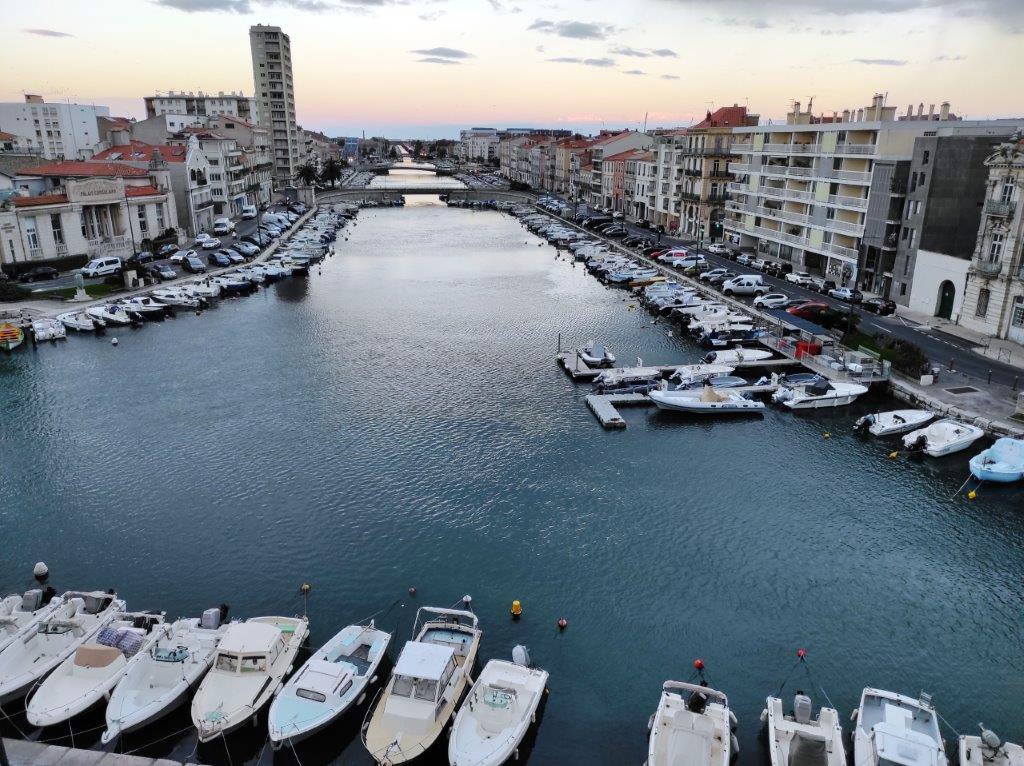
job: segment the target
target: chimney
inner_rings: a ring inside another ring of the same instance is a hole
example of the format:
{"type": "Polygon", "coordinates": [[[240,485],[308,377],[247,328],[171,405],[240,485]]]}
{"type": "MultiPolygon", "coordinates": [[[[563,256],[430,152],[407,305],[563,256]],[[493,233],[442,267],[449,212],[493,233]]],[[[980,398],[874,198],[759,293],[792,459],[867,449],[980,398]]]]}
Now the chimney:
{"type": "Polygon", "coordinates": [[[940,105],[940,121],[947,121],[949,118],[950,106],[950,102],[946,101],[940,105]]]}
{"type": "Polygon", "coordinates": [[[849,122],[850,116],[850,110],[846,109],[845,108],[842,112],[842,122],[847,123],[845,122],[849,122]]]}
{"type": "Polygon", "coordinates": [[[920,102],[918,106],[917,112],[917,116],[919,119],[923,117],[923,106],[924,108],[923,102],[920,102]]]}
{"type": "Polygon", "coordinates": [[[864,109],[860,107],[857,111],[856,118],[856,122],[861,122],[863,121],[864,109]]]}
{"type": "Polygon", "coordinates": [[[934,104],[930,104],[929,106],[928,119],[930,121],[933,119],[935,106],[934,104]]]}
{"type": "Polygon", "coordinates": [[[908,105],[906,116],[909,120],[913,115],[913,105],[911,104],[912,105],[908,105]]]}

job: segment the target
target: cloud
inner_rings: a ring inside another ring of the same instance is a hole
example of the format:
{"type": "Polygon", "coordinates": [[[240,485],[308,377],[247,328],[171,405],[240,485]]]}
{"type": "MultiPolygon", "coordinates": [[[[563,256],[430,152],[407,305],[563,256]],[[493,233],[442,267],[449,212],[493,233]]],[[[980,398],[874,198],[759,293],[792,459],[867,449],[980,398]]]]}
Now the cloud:
{"type": "Polygon", "coordinates": [[[537,45],[535,48],[536,51],[540,53],[544,53],[545,51],[545,46],[543,45],[537,45]]]}
{"type": "Polygon", "coordinates": [[[460,65],[461,61],[437,57],[424,57],[416,60],[419,63],[425,63],[447,65],[460,65]]]}
{"type": "Polygon", "coordinates": [[[584,65],[596,67],[602,67],[602,68],[615,66],[615,61],[610,58],[605,57],[601,58],[587,58],[582,61],[584,65]]]}
{"type": "Polygon", "coordinates": [[[674,50],[665,48],[655,49],[650,52],[655,56],[660,57],[664,57],[677,58],[678,54],[674,50]]]}
{"type": "Polygon", "coordinates": [[[866,65],[898,67],[908,64],[907,60],[879,58],[854,58],[852,62],[866,65]]]}
{"type": "Polygon", "coordinates": [[[440,58],[451,60],[456,60],[472,58],[473,55],[463,50],[445,47],[433,47],[435,48],[411,50],[412,53],[427,57],[440,58]]]}
{"type": "Polygon", "coordinates": [[[949,62],[966,60],[968,56],[962,55],[947,55],[943,54],[945,55],[940,55],[933,58],[933,62],[949,62]]]}
{"type": "MultiPolygon", "coordinates": [[[[849,16],[867,14],[897,14],[920,10],[936,10],[956,16],[983,18],[1006,29],[1008,19],[1024,20],[1024,4],[1017,0],[859,0],[855,2],[840,2],[836,0],[778,0],[773,6],[773,12],[791,10],[806,14],[829,14],[839,16],[849,16]]],[[[727,8],[745,13],[762,11],[764,7],[763,0],[703,0],[670,0],[679,4],[713,7],[717,10],[727,8]]]]}
{"type": "Polygon", "coordinates": [[[40,36],[60,38],[69,37],[74,37],[74,35],[69,33],[48,29],[31,28],[21,30],[26,33],[40,36]]]}
{"type": "Polygon", "coordinates": [[[834,29],[820,29],[816,30],[809,27],[808,31],[816,32],[824,36],[843,36],[853,34],[853,30],[844,28],[834,29]]]}
{"type": "Polygon", "coordinates": [[[599,23],[575,21],[560,21],[556,22],[537,18],[528,28],[529,30],[552,34],[567,38],[578,39],[594,39],[599,40],[603,39],[616,30],[614,26],[599,23]]]}
{"type": "Polygon", "coordinates": [[[728,26],[739,27],[745,27],[755,29],[767,29],[772,27],[772,24],[761,18],[733,17],[721,19],[721,23],[728,26]]]}
{"type": "Polygon", "coordinates": [[[638,57],[645,58],[651,56],[650,52],[629,47],[630,46],[618,46],[611,50],[612,53],[629,57],[638,57]]]}
{"type": "Polygon", "coordinates": [[[196,12],[230,12],[242,14],[251,12],[251,5],[249,0],[155,0],[155,4],[191,13],[196,12]]]}
{"type": "Polygon", "coordinates": [[[668,74],[662,74],[664,75],[660,75],[660,79],[667,80],[679,80],[680,78],[679,76],[668,74]]]}
{"type": "Polygon", "coordinates": [[[546,61],[554,63],[563,63],[580,64],[593,67],[607,68],[615,66],[615,61],[610,58],[586,58],[562,56],[563,57],[555,57],[546,59],[546,61]]]}
{"type": "Polygon", "coordinates": [[[643,70],[635,69],[627,70],[623,71],[623,74],[637,76],[644,76],[647,74],[643,70]]]}
{"type": "Polygon", "coordinates": [[[427,22],[432,22],[437,20],[446,13],[442,10],[433,11],[421,14],[417,17],[421,20],[427,22]]]}
{"type": "Polygon", "coordinates": [[[254,5],[263,8],[282,8],[315,13],[341,10],[360,11],[365,12],[369,9],[391,5],[406,5],[410,0],[152,0],[157,5],[190,13],[215,12],[246,14],[254,12],[254,5]]]}
{"type": "Polygon", "coordinates": [[[513,6],[507,7],[499,0],[488,0],[489,3],[494,11],[500,13],[520,13],[523,9],[518,6],[513,6]]]}
{"type": "Polygon", "coordinates": [[[546,59],[546,61],[554,63],[582,63],[582,59],[578,57],[555,57],[546,59]]]}

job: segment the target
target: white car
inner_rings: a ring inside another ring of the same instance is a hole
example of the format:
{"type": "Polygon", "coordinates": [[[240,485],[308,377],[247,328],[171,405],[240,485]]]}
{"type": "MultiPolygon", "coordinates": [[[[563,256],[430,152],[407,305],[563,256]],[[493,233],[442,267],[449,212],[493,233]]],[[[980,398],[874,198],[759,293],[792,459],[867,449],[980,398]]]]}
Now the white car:
{"type": "Polygon", "coordinates": [[[828,295],[832,298],[846,302],[855,303],[860,302],[861,298],[861,293],[850,288],[842,287],[829,290],[828,295]]]}
{"type": "Polygon", "coordinates": [[[723,293],[728,296],[735,295],[751,295],[758,296],[766,294],[768,290],[764,283],[760,275],[740,275],[723,283],[722,288],[723,293]]]}
{"type": "Polygon", "coordinates": [[[709,281],[713,278],[727,273],[727,269],[723,268],[716,268],[704,272],[699,275],[699,280],[704,281],[709,281]]]}
{"type": "Polygon", "coordinates": [[[736,262],[743,265],[748,265],[754,260],[753,256],[747,253],[740,253],[736,258],[736,262]]]}
{"type": "Polygon", "coordinates": [[[256,206],[252,205],[243,205],[242,210],[241,217],[246,220],[250,220],[256,218],[258,214],[258,210],[256,206]]]}
{"type": "Polygon", "coordinates": [[[706,249],[710,253],[720,255],[728,255],[730,251],[729,247],[721,243],[713,243],[715,244],[708,245],[706,249]]]}
{"type": "Polygon", "coordinates": [[[249,256],[254,256],[260,254],[260,248],[253,244],[246,242],[240,241],[235,243],[232,247],[244,255],[249,256]]]}
{"type": "Polygon", "coordinates": [[[754,297],[753,305],[758,308],[778,308],[783,306],[789,302],[790,297],[783,293],[770,293],[754,297]]]}
{"type": "Polygon", "coordinates": [[[802,286],[807,286],[811,284],[813,279],[809,273],[800,271],[802,272],[793,272],[785,276],[785,281],[802,286]]]}
{"type": "Polygon", "coordinates": [[[234,224],[229,218],[220,218],[214,221],[213,232],[216,235],[226,235],[231,233],[234,229],[234,224]]]}
{"type": "Polygon", "coordinates": [[[220,239],[215,238],[207,236],[207,238],[203,240],[199,243],[202,249],[207,250],[211,250],[220,248],[222,244],[220,239]]]}
{"type": "Polygon", "coordinates": [[[758,270],[764,270],[767,263],[764,259],[756,258],[747,265],[758,270]]]}
{"type": "Polygon", "coordinates": [[[669,265],[675,268],[685,270],[693,268],[699,268],[707,265],[707,261],[703,256],[697,255],[688,255],[676,258],[669,261],[669,265]]]}
{"type": "Polygon", "coordinates": [[[81,269],[81,273],[84,278],[92,278],[111,275],[119,273],[122,269],[122,262],[120,258],[116,257],[107,257],[91,260],[81,269]]]}
{"type": "Polygon", "coordinates": [[[190,257],[196,257],[196,252],[193,248],[188,250],[180,250],[171,256],[169,260],[174,264],[182,264],[190,257]]]}
{"type": "Polygon", "coordinates": [[[270,224],[266,224],[262,226],[262,230],[267,232],[270,236],[276,238],[281,236],[281,229],[276,226],[270,224]]]}

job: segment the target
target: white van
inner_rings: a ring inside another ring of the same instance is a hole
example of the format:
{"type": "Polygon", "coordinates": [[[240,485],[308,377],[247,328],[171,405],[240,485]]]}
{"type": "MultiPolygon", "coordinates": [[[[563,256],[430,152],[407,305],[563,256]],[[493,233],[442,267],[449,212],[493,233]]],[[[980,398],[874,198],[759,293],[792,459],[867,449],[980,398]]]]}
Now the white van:
{"type": "Polygon", "coordinates": [[[229,218],[223,217],[215,220],[213,224],[213,231],[215,235],[223,235],[230,234],[234,229],[234,223],[229,218]]]}
{"type": "Polygon", "coordinates": [[[81,270],[81,274],[86,278],[92,278],[116,274],[122,270],[122,262],[120,258],[114,257],[109,257],[90,260],[81,270]]]}
{"type": "Polygon", "coordinates": [[[244,205],[242,208],[241,217],[246,220],[251,220],[256,218],[258,214],[257,206],[252,205],[244,205]]]}
{"type": "Polygon", "coordinates": [[[768,288],[764,283],[761,275],[742,275],[726,281],[722,284],[722,290],[725,295],[751,295],[758,296],[768,293],[768,288]]]}

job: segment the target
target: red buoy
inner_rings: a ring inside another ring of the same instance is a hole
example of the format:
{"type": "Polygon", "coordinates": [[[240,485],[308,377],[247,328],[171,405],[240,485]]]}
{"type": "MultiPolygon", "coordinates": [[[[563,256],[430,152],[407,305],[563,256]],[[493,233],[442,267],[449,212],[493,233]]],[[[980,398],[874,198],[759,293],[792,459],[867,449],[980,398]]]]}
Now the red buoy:
{"type": "Polygon", "coordinates": [[[807,654],[806,649],[800,647],[797,651],[797,656],[801,659],[805,658],[806,654],[807,654]]]}
{"type": "Polygon", "coordinates": [[[562,617],[558,620],[557,624],[560,631],[564,631],[568,625],[567,618],[562,617]]]}
{"type": "Polygon", "coordinates": [[[408,590],[409,595],[412,596],[416,595],[416,588],[411,586],[408,590]]]}
{"type": "Polygon", "coordinates": [[[701,671],[704,669],[704,664],[702,659],[698,658],[693,663],[696,670],[701,671]]]}

